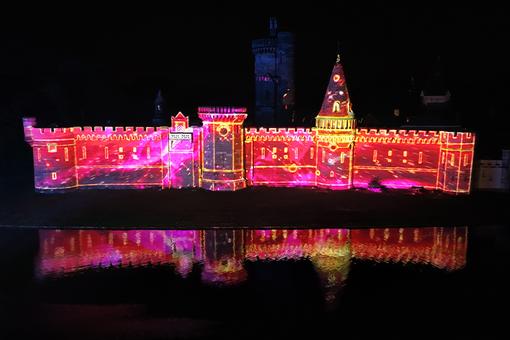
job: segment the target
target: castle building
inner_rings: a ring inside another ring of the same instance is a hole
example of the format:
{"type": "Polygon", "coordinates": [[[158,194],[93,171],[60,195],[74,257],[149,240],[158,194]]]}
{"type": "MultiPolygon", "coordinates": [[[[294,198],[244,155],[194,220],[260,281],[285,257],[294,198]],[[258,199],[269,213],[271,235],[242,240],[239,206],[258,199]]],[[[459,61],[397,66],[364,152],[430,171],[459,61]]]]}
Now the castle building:
{"type": "Polygon", "coordinates": [[[35,189],[42,192],[79,188],[174,188],[199,187],[209,190],[236,190],[251,186],[316,187],[337,190],[378,186],[399,189],[421,188],[454,193],[470,193],[475,140],[475,135],[469,132],[368,129],[358,129],[347,87],[342,65],[338,56],[332,72],[321,109],[316,117],[316,126],[312,128],[242,128],[248,112],[245,108],[215,107],[201,107],[197,110],[203,126],[189,126],[189,118],[180,113],[171,119],[171,126],[147,127],[99,127],[37,128],[35,118],[23,118],[25,139],[33,148],[35,189]]]}
{"type": "Polygon", "coordinates": [[[285,126],[291,122],[293,113],[295,88],[294,81],[294,35],[289,32],[284,32],[278,31],[277,22],[275,18],[270,18],[269,37],[254,40],[252,43],[252,51],[254,56],[255,66],[255,122],[260,126],[285,126]]]}

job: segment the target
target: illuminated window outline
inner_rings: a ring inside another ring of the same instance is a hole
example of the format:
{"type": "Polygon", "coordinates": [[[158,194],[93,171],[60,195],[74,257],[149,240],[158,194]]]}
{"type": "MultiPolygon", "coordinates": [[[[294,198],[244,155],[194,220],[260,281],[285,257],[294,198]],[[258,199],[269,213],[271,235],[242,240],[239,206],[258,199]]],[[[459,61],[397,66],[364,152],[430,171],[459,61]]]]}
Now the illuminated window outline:
{"type": "Polygon", "coordinates": [[[57,180],[57,172],[52,172],[51,175],[52,180],[57,180]]]}
{"type": "Polygon", "coordinates": [[[418,157],[418,164],[422,164],[423,160],[423,153],[424,152],[420,151],[418,157]]]}
{"type": "Polygon", "coordinates": [[[87,151],[86,146],[82,146],[82,159],[86,159],[87,157],[87,151]]]}
{"type": "Polygon", "coordinates": [[[340,158],[340,162],[343,164],[345,160],[346,154],[343,152],[342,151],[340,158]]]}
{"type": "Polygon", "coordinates": [[[104,147],[104,157],[105,159],[109,159],[109,149],[108,147],[104,147]]]}
{"type": "Polygon", "coordinates": [[[378,154],[377,150],[373,150],[373,152],[372,159],[375,164],[377,161],[377,154],[378,154]]]}
{"type": "Polygon", "coordinates": [[[69,152],[68,147],[65,147],[64,150],[64,158],[66,162],[69,161],[69,152]]]}
{"type": "Polygon", "coordinates": [[[261,159],[265,159],[265,147],[262,147],[261,150],[261,159]]]}
{"type": "Polygon", "coordinates": [[[57,143],[47,143],[48,153],[56,153],[57,151],[57,143]]]}
{"type": "Polygon", "coordinates": [[[463,163],[464,166],[467,166],[469,162],[468,161],[468,154],[466,154],[468,153],[464,154],[464,158],[463,163]]]}

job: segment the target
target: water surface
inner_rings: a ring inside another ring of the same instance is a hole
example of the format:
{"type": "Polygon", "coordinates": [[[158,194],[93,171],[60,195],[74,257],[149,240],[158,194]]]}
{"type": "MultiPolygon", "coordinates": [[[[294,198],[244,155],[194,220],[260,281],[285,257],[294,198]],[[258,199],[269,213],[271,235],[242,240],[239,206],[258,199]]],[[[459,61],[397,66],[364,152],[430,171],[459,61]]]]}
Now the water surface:
{"type": "Polygon", "coordinates": [[[383,335],[390,338],[473,337],[478,331],[485,335],[497,331],[501,315],[495,307],[508,302],[506,271],[509,263],[507,227],[457,227],[415,228],[245,229],[148,230],[8,229],[0,230],[3,279],[0,284],[1,317],[5,324],[0,329],[7,337],[108,338],[202,338],[217,336],[224,338],[289,338],[301,337],[370,338],[383,335]]]}

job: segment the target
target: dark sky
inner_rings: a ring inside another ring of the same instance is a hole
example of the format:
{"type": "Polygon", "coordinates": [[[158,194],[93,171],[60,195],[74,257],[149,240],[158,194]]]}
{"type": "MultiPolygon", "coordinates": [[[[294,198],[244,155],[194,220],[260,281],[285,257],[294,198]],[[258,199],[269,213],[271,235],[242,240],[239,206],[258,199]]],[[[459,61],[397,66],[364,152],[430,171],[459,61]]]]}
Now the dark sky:
{"type": "Polygon", "coordinates": [[[158,88],[162,89],[171,114],[181,110],[187,114],[194,114],[198,105],[253,105],[253,59],[251,53],[251,39],[266,35],[269,15],[277,15],[281,29],[295,32],[297,40],[296,61],[297,101],[302,112],[313,117],[320,107],[327,80],[335,59],[337,41],[341,43],[342,58],[355,111],[360,117],[369,113],[379,117],[390,115],[394,107],[398,106],[407,87],[409,77],[414,76],[420,87],[437,55],[441,57],[456,109],[462,113],[463,123],[469,127],[477,125],[480,117],[492,119],[506,115],[510,57],[505,47],[508,40],[509,24],[503,9],[477,5],[469,7],[428,6],[419,8],[404,8],[366,5],[357,7],[336,2],[332,5],[285,7],[269,10],[261,4],[231,9],[228,5],[210,5],[205,8],[192,2],[187,9],[156,7],[142,9],[135,7],[110,9],[77,7],[47,14],[18,12],[4,13],[0,21],[0,111],[2,122],[16,120],[22,115],[32,115],[47,123],[103,124],[108,120],[115,124],[147,124],[152,114],[152,104],[158,88]]]}

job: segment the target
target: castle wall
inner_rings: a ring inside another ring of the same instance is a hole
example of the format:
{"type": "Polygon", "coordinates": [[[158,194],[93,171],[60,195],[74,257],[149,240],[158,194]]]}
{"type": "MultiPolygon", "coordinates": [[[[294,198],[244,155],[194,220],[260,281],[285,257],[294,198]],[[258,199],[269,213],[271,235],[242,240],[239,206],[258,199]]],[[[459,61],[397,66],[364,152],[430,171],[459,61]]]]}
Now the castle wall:
{"type": "Polygon", "coordinates": [[[148,187],[171,188],[200,187],[211,190],[237,190],[249,185],[280,186],[284,187],[311,186],[340,190],[352,187],[376,187],[380,185],[390,188],[404,188],[420,187],[455,193],[469,193],[473,162],[475,138],[473,133],[459,132],[401,130],[297,128],[243,129],[242,124],[247,115],[233,112],[214,113],[210,108],[204,108],[206,112],[201,114],[204,120],[203,127],[111,127],[81,127],[46,129],[33,127],[36,121],[24,120],[26,139],[33,147],[35,188],[41,191],[70,189],[79,187],[132,188],[144,188],[148,187]]]}
{"type": "Polygon", "coordinates": [[[354,147],[353,180],[353,187],[368,187],[371,182],[377,182],[389,188],[410,188],[414,186],[430,189],[437,189],[437,184],[439,153],[441,145],[439,133],[435,131],[394,130],[358,129],[356,133],[354,147]]]}
{"type": "Polygon", "coordinates": [[[168,177],[168,167],[166,166],[168,157],[168,128],[118,127],[114,128],[110,127],[85,127],[83,128],[72,128],[75,135],[77,155],[76,166],[79,186],[94,187],[134,187],[138,188],[149,187],[164,187],[164,178],[168,177]]]}
{"type": "Polygon", "coordinates": [[[317,150],[315,132],[310,129],[278,129],[274,128],[268,129],[245,129],[245,152],[246,178],[249,185],[287,186],[285,187],[300,186],[311,186],[315,185],[316,155],[317,150]]]}

